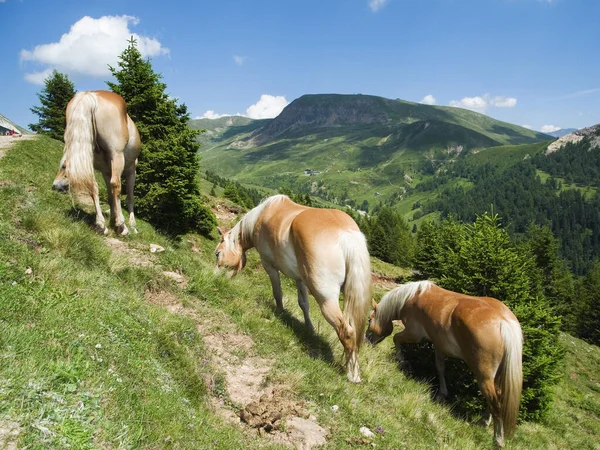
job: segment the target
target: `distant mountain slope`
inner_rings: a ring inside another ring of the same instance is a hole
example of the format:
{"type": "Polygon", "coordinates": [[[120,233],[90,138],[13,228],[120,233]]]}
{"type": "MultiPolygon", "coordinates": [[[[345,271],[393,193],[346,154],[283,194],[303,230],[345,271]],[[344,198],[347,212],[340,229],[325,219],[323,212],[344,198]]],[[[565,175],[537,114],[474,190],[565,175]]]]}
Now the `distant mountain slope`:
{"type": "Polygon", "coordinates": [[[574,132],[578,130],[575,128],[568,128],[566,129],[561,129],[551,132],[545,134],[547,134],[553,137],[558,138],[562,137],[563,136],[574,132]]]}
{"type": "MultiPolygon", "coordinates": [[[[511,124],[499,121],[478,113],[458,108],[427,105],[366,95],[317,94],[315,95],[305,95],[293,101],[274,119],[261,128],[253,138],[254,145],[262,145],[287,132],[295,132],[308,129],[352,126],[359,125],[384,125],[393,129],[419,122],[441,122],[460,126],[485,136],[501,144],[523,144],[548,139],[546,135],[511,124]]],[[[433,129],[427,133],[433,135],[433,129]]]]}
{"type": "Polygon", "coordinates": [[[202,145],[200,151],[203,168],[244,183],[277,189],[282,186],[320,196],[328,200],[357,197],[360,201],[371,200],[376,195],[383,199],[391,195],[399,196],[423,177],[432,174],[447,162],[481,150],[498,146],[530,144],[552,139],[548,135],[496,120],[482,114],[458,108],[427,105],[366,95],[319,94],[302,96],[291,103],[274,119],[256,121],[238,116],[226,117],[214,120],[200,119],[191,121],[191,127],[208,130],[198,138],[202,145]]]}

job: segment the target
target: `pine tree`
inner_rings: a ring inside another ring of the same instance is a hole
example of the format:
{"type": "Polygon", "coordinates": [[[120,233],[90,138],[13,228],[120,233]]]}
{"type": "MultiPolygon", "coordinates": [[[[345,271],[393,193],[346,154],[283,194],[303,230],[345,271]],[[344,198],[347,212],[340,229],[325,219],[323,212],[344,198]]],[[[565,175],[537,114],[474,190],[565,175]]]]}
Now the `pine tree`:
{"type": "Polygon", "coordinates": [[[57,72],[55,69],[50,76],[45,80],[45,86],[43,90],[37,94],[40,101],[41,105],[29,109],[40,118],[37,124],[29,124],[29,128],[37,133],[44,134],[61,141],[64,139],[64,133],[66,125],[66,107],[75,94],[75,89],[74,85],[69,79],[67,75],[57,72]]]}
{"type": "Polygon", "coordinates": [[[136,206],[139,214],[162,231],[172,235],[178,235],[194,230],[208,235],[216,224],[216,219],[212,211],[202,204],[197,177],[199,169],[198,144],[196,140],[197,131],[192,130],[188,127],[189,115],[185,104],[179,104],[165,92],[167,87],[161,80],[162,76],[154,72],[149,59],[144,60],[136,46],[136,42],[132,37],[128,46],[119,57],[118,68],[109,67],[117,82],[106,82],[112,91],[122,96],[127,103],[128,113],[137,126],[142,140],[142,147],[137,170],[136,193],[136,206]]]}

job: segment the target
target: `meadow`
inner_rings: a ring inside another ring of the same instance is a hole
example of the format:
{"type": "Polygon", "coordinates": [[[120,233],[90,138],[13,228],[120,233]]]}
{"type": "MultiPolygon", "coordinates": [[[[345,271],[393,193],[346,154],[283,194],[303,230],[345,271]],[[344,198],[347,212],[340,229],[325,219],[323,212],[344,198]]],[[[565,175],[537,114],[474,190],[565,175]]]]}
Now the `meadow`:
{"type": "MultiPolygon", "coordinates": [[[[234,279],[214,271],[216,238],[187,235],[178,240],[167,239],[138,218],[139,233],[125,238],[99,236],[92,230],[90,206],[80,207],[50,189],[61,154],[61,143],[42,137],[9,148],[0,165],[0,443],[32,449],[282,448],[321,441],[321,448],[438,449],[492,449],[492,430],[476,424],[477,417],[459,417],[452,405],[433,402],[437,380],[416,380],[406,377],[397,364],[391,338],[376,347],[365,345],[360,352],[362,383],[357,385],[346,382],[341,345],[311,297],[311,317],[317,333],[311,334],[304,326],[293,283],[283,278],[285,312],[276,317],[269,280],[253,250],[245,270],[234,279]],[[375,433],[371,438],[359,433],[363,425],[375,433]],[[165,251],[151,253],[150,244],[160,245],[165,251]],[[255,415],[257,405],[266,410],[255,415]],[[300,424],[312,426],[310,434],[300,424]]],[[[520,423],[514,437],[507,442],[507,449],[600,449],[600,349],[566,334],[560,337],[566,349],[566,366],[548,417],[542,423],[520,423]]],[[[375,291],[376,300],[407,272],[374,260],[373,267],[379,275],[375,291]]],[[[222,225],[232,225],[236,219],[221,198],[210,198],[222,225]]]]}

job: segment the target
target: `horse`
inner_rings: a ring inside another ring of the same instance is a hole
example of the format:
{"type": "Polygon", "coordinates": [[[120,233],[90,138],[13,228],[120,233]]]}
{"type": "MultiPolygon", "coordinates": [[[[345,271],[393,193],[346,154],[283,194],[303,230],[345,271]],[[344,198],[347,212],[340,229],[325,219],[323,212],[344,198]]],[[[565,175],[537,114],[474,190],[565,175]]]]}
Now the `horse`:
{"type": "Polygon", "coordinates": [[[438,398],[443,399],[448,395],[444,374],[444,355],[464,360],[474,375],[488,406],[486,425],[490,424],[492,417],[494,422],[494,440],[499,447],[504,446],[504,432],[509,436],[515,431],[523,381],[522,366],[522,353],[523,339],[520,324],[510,309],[502,302],[494,298],[469,296],[444,289],[429,281],[404,283],[385,294],[379,304],[372,300],[373,311],[370,317],[366,339],[375,345],[393,332],[393,320],[401,320],[405,326],[404,330],[394,335],[393,339],[397,349],[401,343],[418,343],[425,339],[433,344],[440,385],[438,398]]]}
{"type": "Polygon", "coordinates": [[[256,247],[263,266],[270,279],[277,312],[281,312],[283,308],[280,272],[296,281],[299,305],[303,313],[306,326],[314,332],[309,313],[308,291],[314,296],[325,319],[334,327],[345,352],[347,377],[351,382],[360,383],[358,352],[363,338],[368,312],[371,287],[370,260],[365,238],[352,218],[340,210],[313,208],[296,204],[284,195],[276,195],[265,199],[256,207],[251,210],[229,231],[219,229],[222,238],[216,248],[217,267],[234,268],[234,275],[240,272],[246,264],[246,251],[256,247]],[[342,289],[344,296],[344,311],[339,308],[339,296],[342,289]]]}
{"type": "Polygon", "coordinates": [[[126,104],[123,98],[117,94],[108,91],[98,90],[77,93],[69,102],[66,109],[66,127],[64,136],[65,146],[58,173],[51,188],[61,193],[71,192],[91,194],[95,207],[96,216],[95,225],[98,231],[103,234],[108,233],[100,205],[98,187],[94,174],[94,169],[101,172],[106,184],[110,209],[110,224],[114,223],[118,234],[124,236],[129,233],[121,208],[120,198],[121,188],[121,175],[126,174],[127,206],[129,213],[129,225],[136,232],[133,195],[136,173],[136,168],[141,145],[140,136],[134,123],[127,113],[126,104]]]}

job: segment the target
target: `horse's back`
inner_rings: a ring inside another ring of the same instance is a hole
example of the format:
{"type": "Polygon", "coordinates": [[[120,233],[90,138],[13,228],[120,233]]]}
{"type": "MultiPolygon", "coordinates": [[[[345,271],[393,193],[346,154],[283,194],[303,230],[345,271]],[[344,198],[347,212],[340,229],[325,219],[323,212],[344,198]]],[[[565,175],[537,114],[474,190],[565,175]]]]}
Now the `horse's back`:
{"type": "Polygon", "coordinates": [[[435,286],[426,292],[419,295],[415,306],[432,322],[424,325],[431,339],[435,344],[445,347],[445,353],[468,360],[474,348],[497,349],[495,358],[500,358],[502,353],[500,325],[502,322],[513,321],[518,322],[515,316],[505,304],[495,298],[471,296],[450,291],[435,286]]]}

